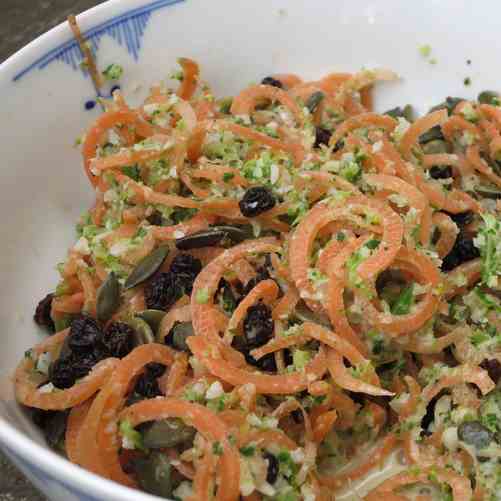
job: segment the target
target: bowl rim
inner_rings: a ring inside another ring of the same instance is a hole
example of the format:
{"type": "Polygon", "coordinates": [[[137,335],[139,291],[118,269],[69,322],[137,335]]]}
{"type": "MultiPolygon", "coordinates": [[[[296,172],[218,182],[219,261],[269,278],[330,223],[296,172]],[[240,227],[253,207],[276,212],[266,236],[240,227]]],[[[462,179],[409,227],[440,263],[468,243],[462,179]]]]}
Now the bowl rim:
{"type": "MultiPolygon", "coordinates": [[[[38,443],[12,426],[9,422],[0,415],[0,449],[3,444],[9,453],[19,457],[28,466],[32,465],[44,472],[48,478],[61,479],[63,486],[69,489],[74,485],[83,493],[87,492],[100,498],[108,496],[112,499],[122,499],[126,501],[149,500],[153,501],[159,498],[125,486],[100,476],[84,469],[38,443]]],[[[68,38],[68,25],[63,21],[24,46],[0,64],[0,79],[8,74],[18,66],[25,63],[27,59],[35,59],[39,51],[60,38],[68,38]]],[[[148,4],[152,0],[108,0],[78,14],[79,21],[84,26],[95,20],[105,20],[115,14],[148,4]]]]}

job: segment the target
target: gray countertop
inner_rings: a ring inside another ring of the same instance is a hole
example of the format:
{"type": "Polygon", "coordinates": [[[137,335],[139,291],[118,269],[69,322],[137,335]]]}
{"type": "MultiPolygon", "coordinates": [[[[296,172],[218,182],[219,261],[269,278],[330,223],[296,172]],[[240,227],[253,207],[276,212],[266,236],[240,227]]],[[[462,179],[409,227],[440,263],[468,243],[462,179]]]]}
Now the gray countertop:
{"type": "MultiPolygon", "coordinates": [[[[0,63],[4,60],[39,35],[61,22],[71,13],[79,13],[102,2],[102,0],[0,0],[0,17],[3,21],[0,25],[0,63]]],[[[0,501],[44,501],[46,500],[6,459],[0,452],[0,501]]]]}

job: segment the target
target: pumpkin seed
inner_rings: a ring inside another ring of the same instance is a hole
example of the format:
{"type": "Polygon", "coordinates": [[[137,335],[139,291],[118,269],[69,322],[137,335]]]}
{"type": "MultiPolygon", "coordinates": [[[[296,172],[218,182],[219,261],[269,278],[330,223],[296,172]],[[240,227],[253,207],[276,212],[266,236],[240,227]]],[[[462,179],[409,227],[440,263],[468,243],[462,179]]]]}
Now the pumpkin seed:
{"type": "Polygon", "coordinates": [[[491,431],[484,426],[478,421],[468,421],[460,424],[458,431],[458,438],[462,441],[473,446],[478,449],[482,449],[488,446],[493,439],[493,435],[491,431]]]}
{"type": "Polygon", "coordinates": [[[185,425],[182,420],[174,418],[170,418],[153,422],[143,433],[143,443],[146,448],[151,449],[158,449],[174,447],[185,443],[192,442],[195,435],[195,428],[185,425]]]}
{"type": "Polygon", "coordinates": [[[152,329],[146,321],[136,316],[128,320],[127,323],[133,328],[135,332],[134,339],[136,346],[144,344],[155,343],[155,337],[152,329]]]}
{"type": "Polygon", "coordinates": [[[475,187],[475,192],[479,195],[486,198],[493,199],[498,200],[496,199],[501,199],[501,192],[500,190],[496,188],[480,187],[475,187]]]}
{"type": "Polygon", "coordinates": [[[448,115],[451,115],[454,109],[460,102],[465,100],[464,98],[454,97],[449,97],[451,96],[447,97],[445,101],[431,108],[429,112],[431,113],[432,112],[444,109],[446,109],[448,113],[448,115]]]}
{"type": "Polygon", "coordinates": [[[420,144],[425,144],[431,141],[436,140],[445,140],[440,126],[438,125],[433,127],[426,132],[420,136],[419,140],[420,144]]]}
{"type": "Polygon", "coordinates": [[[172,467],[165,453],[157,452],[152,452],[147,456],[135,459],[133,464],[137,480],[143,490],[151,494],[164,498],[171,498],[175,486],[172,477],[172,467]]]}
{"type": "Polygon", "coordinates": [[[403,108],[399,106],[391,109],[385,112],[384,114],[396,119],[400,117],[401,118],[405,118],[408,122],[413,122],[413,109],[411,105],[407,104],[403,108]]]}
{"type": "Polygon", "coordinates": [[[145,321],[150,327],[155,334],[158,330],[160,324],[166,313],[165,311],[152,309],[148,309],[141,312],[136,313],[136,317],[138,317],[145,321]]]}
{"type": "Polygon", "coordinates": [[[182,250],[188,250],[219,245],[238,243],[251,237],[252,233],[249,233],[246,229],[233,226],[214,226],[214,227],[177,239],[176,244],[177,249],[182,250]]]}
{"type": "Polygon", "coordinates": [[[168,246],[160,246],[150,254],[143,259],[139,263],[126,280],[124,287],[126,290],[134,287],[149,279],[152,275],[156,273],[163,263],[169,252],[168,246]]]}
{"type": "Polygon", "coordinates": [[[448,144],[444,141],[439,139],[435,139],[427,142],[422,146],[423,152],[426,154],[435,154],[448,153],[448,144]]]}
{"type": "Polygon", "coordinates": [[[175,324],[167,336],[166,339],[167,344],[171,345],[174,349],[186,352],[190,353],[190,349],[186,341],[188,337],[194,335],[194,331],[191,322],[180,322],[175,324]]]}
{"type": "Polygon", "coordinates": [[[325,94],[321,91],[317,91],[310,95],[305,104],[306,108],[308,109],[310,113],[314,113],[318,107],[325,97],[325,94]]]}
{"type": "Polygon", "coordinates": [[[487,90],[482,92],[478,95],[478,102],[482,104],[487,104],[497,106],[500,104],[500,95],[496,92],[487,90]]]}
{"type": "Polygon", "coordinates": [[[97,300],[96,309],[97,319],[101,322],[105,322],[111,318],[118,308],[120,304],[120,284],[115,273],[111,272],[98,290],[97,295],[97,300]]]}

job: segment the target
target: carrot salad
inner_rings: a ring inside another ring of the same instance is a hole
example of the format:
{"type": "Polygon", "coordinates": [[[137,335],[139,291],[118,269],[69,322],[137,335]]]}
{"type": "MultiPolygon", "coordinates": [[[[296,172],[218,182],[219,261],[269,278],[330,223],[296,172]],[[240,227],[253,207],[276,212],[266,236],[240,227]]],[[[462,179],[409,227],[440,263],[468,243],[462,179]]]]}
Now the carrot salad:
{"type": "Polygon", "coordinates": [[[61,277],[56,289],[38,304],[35,320],[55,332],[25,354],[14,375],[17,400],[28,408],[50,444],[79,466],[129,487],[174,500],[320,501],[337,499],[498,500],[501,483],[501,243],[501,102],[496,93],[483,92],[476,101],[450,97],[419,118],[406,105],[381,114],[372,110],[372,86],[378,81],[396,78],[387,70],[329,74],[312,82],[291,74],[274,75],[246,88],[233,98],[216,99],[194,60],[182,58],[177,90],[156,84],[140,107],[132,109],[118,90],[103,103],[105,110],[82,138],[83,168],[97,199],[77,224],[78,240],[58,267],[61,277]]]}

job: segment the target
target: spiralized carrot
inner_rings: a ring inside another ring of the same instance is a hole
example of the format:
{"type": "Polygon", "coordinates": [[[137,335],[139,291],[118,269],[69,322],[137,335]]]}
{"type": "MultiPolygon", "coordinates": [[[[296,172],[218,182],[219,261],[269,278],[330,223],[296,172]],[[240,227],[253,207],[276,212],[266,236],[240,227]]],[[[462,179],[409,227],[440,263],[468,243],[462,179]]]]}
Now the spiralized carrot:
{"type": "MultiPolygon", "coordinates": [[[[19,364],[14,379],[16,398],[21,404],[49,411],[69,411],[65,452],[71,461],[103,477],[137,489],[141,483],[134,461],[153,458],[142,446],[143,423],[174,418],[195,429],[193,442],[157,450],[183,480],[180,489],[193,491],[188,501],[211,499],[259,501],[289,492],[302,498],[327,501],[346,487],[365,499],[402,500],[405,487],[421,483],[448,484],[455,499],[481,499],[492,496],[490,481],[471,450],[449,446],[451,429],[434,419],[423,439],[423,420],[432,400],[449,392],[456,428],[473,413],[480,420],[486,396],[495,388],[494,345],[482,339],[488,324],[479,325],[474,304],[484,291],[494,303],[496,287],[485,282],[487,267],[494,272],[492,230],[485,239],[486,214],[499,219],[501,203],[492,198],[501,184],[498,167],[501,150],[501,107],[450,98],[444,105],[411,123],[372,111],[374,83],[397,78],[393,72],[381,69],[331,74],[311,82],[292,74],[281,74],[245,89],[232,99],[216,99],[194,60],[181,58],[182,77],[177,90],[156,83],[140,106],[132,108],[119,90],[102,103],[105,111],[91,126],[82,141],[83,166],[95,192],[95,201],[78,223],[79,239],[58,269],[62,278],[54,294],[46,296],[36,309],[35,320],[45,327],[72,325],[39,343],[19,364]],[[96,317],[100,307],[113,305],[111,319],[97,322],[99,351],[78,350],[74,316],[96,317]],[[70,364],[86,364],[105,349],[110,353],[132,350],[124,358],[104,358],[70,388],[56,388],[59,370],[70,371],[70,364]],[[367,494],[369,476],[401,446],[403,458],[419,472],[400,470],[367,494]],[[137,314],[150,322],[156,341],[132,348],[132,333],[117,322],[129,324],[137,314]],[[171,331],[178,321],[189,326],[183,348],[171,331]],[[143,280],[130,290],[124,286],[132,273],[143,273],[143,280]],[[152,254],[161,244],[170,254],[159,264],[152,254]],[[439,149],[427,143],[436,129],[441,132],[439,149]],[[226,225],[226,238],[210,240],[212,232],[226,225]],[[340,457],[345,465],[330,472],[327,467],[340,457]],[[119,298],[115,297],[111,271],[119,281],[119,298]],[[269,481],[278,460],[279,481],[269,481]],[[470,239],[481,255],[469,252],[470,239]],[[452,271],[441,271],[461,260],[452,271]]],[[[486,322],[499,327],[495,309],[486,303],[486,322]]],[[[430,501],[431,496],[418,494],[418,501],[430,501]]]]}
{"type": "Polygon", "coordinates": [[[444,468],[436,468],[432,467],[418,472],[403,472],[392,477],[381,484],[365,498],[368,501],[375,501],[381,498],[381,496],[387,497],[388,495],[393,496],[391,499],[404,501],[408,498],[404,496],[392,494],[394,490],[399,487],[417,483],[423,483],[427,484],[436,482],[448,484],[452,490],[453,500],[467,501],[472,498],[472,490],[468,479],[444,468]]]}
{"type": "Polygon", "coordinates": [[[85,401],[98,391],[107,380],[117,365],[117,360],[112,358],[106,359],[96,365],[90,373],[70,388],[62,390],[54,390],[47,392],[39,389],[36,381],[31,377],[36,365],[36,361],[33,357],[37,358],[45,352],[53,353],[60,348],[69,333],[68,328],[45,340],[33,348],[30,356],[25,356],[15,371],[14,381],[16,398],[22,405],[48,410],[63,410],[79,404],[85,401]]]}
{"type": "Polygon", "coordinates": [[[420,136],[433,127],[444,124],[448,117],[446,110],[438,110],[423,117],[415,121],[407,130],[404,134],[400,142],[400,149],[404,158],[408,161],[411,157],[412,149],[416,144],[420,136]]]}
{"type": "Polygon", "coordinates": [[[144,422],[172,417],[180,418],[189,423],[212,442],[218,441],[222,451],[220,462],[220,483],[224,488],[219,488],[215,498],[222,501],[234,501],[238,499],[239,491],[239,464],[238,455],[235,449],[230,443],[228,430],[225,424],[210,410],[200,405],[176,399],[158,398],[137,403],[125,409],[121,416],[121,420],[127,420],[134,427],[144,422]]]}
{"type": "Polygon", "coordinates": [[[92,405],[92,400],[90,399],[76,406],[72,407],[68,417],[67,426],[65,436],[65,446],[67,455],[69,460],[77,464],[78,464],[78,437],[86,418],[91,405],[92,405]]]}
{"type": "Polygon", "coordinates": [[[180,86],[176,94],[181,98],[186,100],[190,99],[193,95],[195,91],[198,84],[199,74],[199,68],[198,64],[194,61],[188,58],[179,58],[178,61],[183,70],[183,78],[180,86]]]}

